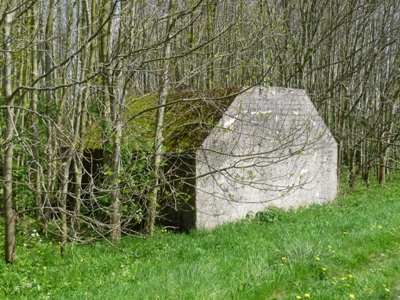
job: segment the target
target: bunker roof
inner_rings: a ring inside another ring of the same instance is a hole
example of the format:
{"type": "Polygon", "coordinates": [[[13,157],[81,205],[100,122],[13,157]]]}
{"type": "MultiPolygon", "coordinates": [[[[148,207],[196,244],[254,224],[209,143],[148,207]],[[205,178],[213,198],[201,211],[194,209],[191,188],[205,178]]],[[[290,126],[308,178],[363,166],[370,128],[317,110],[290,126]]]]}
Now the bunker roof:
{"type": "MultiPolygon", "coordinates": [[[[216,89],[204,91],[183,91],[170,93],[167,98],[167,102],[165,109],[164,129],[163,130],[165,150],[169,152],[177,152],[195,149],[199,147],[221,118],[236,97],[240,92],[242,88],[234,87],[225,89],[216,89]]],[[[133,98],[128,106],[127,117],[129,121],[126,127],[131,131],[142,129],[140,139],[153,141],[154,139],[158,100],[158,94],[145,97],[137,98],[133,98]]]]}

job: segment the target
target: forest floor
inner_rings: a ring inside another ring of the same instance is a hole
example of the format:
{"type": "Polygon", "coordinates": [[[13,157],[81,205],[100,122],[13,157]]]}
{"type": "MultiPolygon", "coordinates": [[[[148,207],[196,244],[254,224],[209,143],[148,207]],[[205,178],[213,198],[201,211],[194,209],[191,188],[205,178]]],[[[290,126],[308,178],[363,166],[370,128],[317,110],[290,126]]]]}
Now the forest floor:
{"type": "MultiPolygon", "coordinates": [[[[121,252],[104,242],[87,245],[70,245],[68,258],[60,258],[57,241],[42,237],[35,231],[20,231],[18,237],[18,259],[13,266],[0,261],[0,299],[208,299],[370,299],[399,299],[400,291],[400,179],[392,179],[384,185],[358,189],[350,194],[344,190],[334,203],[285,212],[278,209],[269,209],[262,217],[221,226],[211,231],[193,231],[187,234],[178,234],[159,229],[156,236],[150,239],[127,237],[119,245],[126,253],[121,252]]],[[[1,227],[1,236],[5,230],[1,227]]]]}

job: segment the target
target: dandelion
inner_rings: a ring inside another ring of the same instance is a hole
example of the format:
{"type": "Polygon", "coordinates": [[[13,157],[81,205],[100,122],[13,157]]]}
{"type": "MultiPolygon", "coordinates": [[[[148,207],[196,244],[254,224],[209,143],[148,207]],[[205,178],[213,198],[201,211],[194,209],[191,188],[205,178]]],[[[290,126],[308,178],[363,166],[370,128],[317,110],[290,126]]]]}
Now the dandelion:
{"type": "Polygon", "coordinates": [[[346,281],[348,279],[344,277],[343,278],[342,276],[341,281],[346,281]]]}
{"type": "Polygon", "coordinates": [[[286,261],[287,258],[285,257],[281,257],[281,258],[282,261],[286,261]]]}
{"type": "Polygon", "coordinates": [[[276,249],[275,252],[278,253],[281,251],[278,249],[276,249]]]}
{"type": "Polygon", "coordinates": [[[347,231],[342,232],[343,235],[348,235],[350,233],[347,231]]]}
{"type": "Polygon", "coordinates": [[[351,299],[355,299],[355,295],[353,294],[349,294],[349,298],[351,299]]]}
{"type": "Polygon", "coordinates": [[[384,287],[386,292],[390,292],[390,290],[384,283],[383,286],[384,287]]]}
{"type": "Polygon", "coordinates": [[[355,277],[351,274],[349,274],[348,276],[349,278],[353,278],[355,277]]]}
{"type": "Polygon", "coordinates": [[[43,266],[43,270],[47,270],[47,267],[45,266],[43,266]]]}
{"type": "Polygon", "coordinates": [[[327,270],[326,266],[325,268],[324,266],[322,269],[323,272],[326,272],[327,270]]]}
{"type": "Polygon", "coordinates": [[[305,293],[304,296],[306,298],[310,298],[310,294],[309,293],[305,293]]]}
{"type": "Polygon", "coordinates": [[[318,261],[320,261],[321,260],[319,256],[318,255],[315,259],[318,261]]]}
{"type": "Polygon", "coordinates": [[[331,285],[336,285],[338,283],[335,281],[330,282],[333,284],[331,285]]]}
{"type": "Polygon", "coordinates": [[[296,299],[301,299],[302,297],[298,295],[297,294],[296,299]]]}

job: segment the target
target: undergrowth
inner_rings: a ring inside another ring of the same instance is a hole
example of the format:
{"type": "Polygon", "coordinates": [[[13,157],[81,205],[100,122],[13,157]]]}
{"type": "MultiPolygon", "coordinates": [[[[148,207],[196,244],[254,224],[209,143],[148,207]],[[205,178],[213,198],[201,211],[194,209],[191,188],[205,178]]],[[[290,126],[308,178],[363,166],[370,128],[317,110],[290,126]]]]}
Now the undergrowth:
{"type": "MultiPolygon", "coordinates": [[[[117,250],[106,243],[70,246],[68,258],[60,259],[58,242],[44,237],[33,229],[25,228],[18,233],[18,259],[13,266],[0,262],[0,299],[317,299],[397,299],[400,292],[400,192],[399,181],[392,181],[383,186],[364,188],[350,194],[345,192],[334,203],[287,211],[273,208],[257,215],[255,219],[224,225],[210,231],[193,231],[187,234],[177,234],[160,229],[156,237],[149,239],[134,237],[125,238],[119,245],[126,253],[117,250]]],[[[4,230],[1,224],[2,236],[4,230]]]]}

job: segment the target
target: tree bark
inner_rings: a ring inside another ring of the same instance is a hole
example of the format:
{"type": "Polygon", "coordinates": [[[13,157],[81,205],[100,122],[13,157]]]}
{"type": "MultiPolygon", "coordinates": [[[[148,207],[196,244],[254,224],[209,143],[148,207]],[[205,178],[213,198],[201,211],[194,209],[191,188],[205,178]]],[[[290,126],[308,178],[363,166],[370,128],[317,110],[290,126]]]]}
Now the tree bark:
{"type": "Polygon", "coordinates": [[[3,198],[4,206],[5,228],[5,238],[4,242],[5,260],[8,263],[12,263],[16,258],[16,213],[13,207],[13,196],[12,189],[13,173],[13,153],[14,147],[13,142],[15,130],[14,109],[14,100],[12,96],[12,78],[13,63],[11,53],[11,32],[15,14],[15,1],[10,1],[9,11],[5,12],[3,30],[3,41],[4,63],[3,67],[4,77],[4,96],[6,100],[5,127],[5,135],[6,139],[4,145],[5,149],[3,161],[3,198]]]}
{"type": "Polygon", "coordinates": [[[167,4],[167,15],[168,15],[166,23],[166,39],[164,49],[164,61],[163,86],[159,97],[155,133],[155,140],[154,149],[155,153],[154,164],[154,185],[149,198],[146,209],[147,211],[145,221],[145,233],[150,236],[154,235],[155,227],[155,223],[157,208],[158,195],[160,187],[159,187],[161,180],[161,169],[162,153],[163,137],[164,117],[166,101],[170,88],[170,68],[171,48],[170,33],[171,35],[170,20],[170,14],[172,2],[173,1],[169,0],[167,4]]]}
{"type": "MultiPolygon", "coordinates": [[[[34,114],[32,124],[32,138],[33,142],[32,147],[33,161],[33,189],[35,201],[35,217],[37,221],[41,221],[43,218],[41,187],[41,175],[40,160],[39,149],[40,141],[38,125],[39,121],[38,117],[34,114]]],[[[39,75],[38,58],[38,42],[39,38],[37,36],[31,54],[31,63],[32,67],[31,76],[32,83],[39,75]]],[[[38,100],[38,93],[34,91],[30,93],[31,97],[31,108],[33,112],[37,112],[38,100]]],[[[36,17],[37,13],[37,9],[35,7],[32,19],[33,26],[32,31],[34,35],[38,29],[39,25],[39,18],[36,17]]]]}
{"type": "Polygon", "coordinates": [[[59,203],[58,203],[60,215],[61,222],[61,226],[60,230],[61,236],[60,251],[62,257],[65,257],[67,253],[68,239],[68,234],[67,211],[67,199],[68,191],[69,173],[72,157],[71,150],[67,149],[65,153],[65,159],[61,165],[61,175],[60,190],[59,203]]]}

